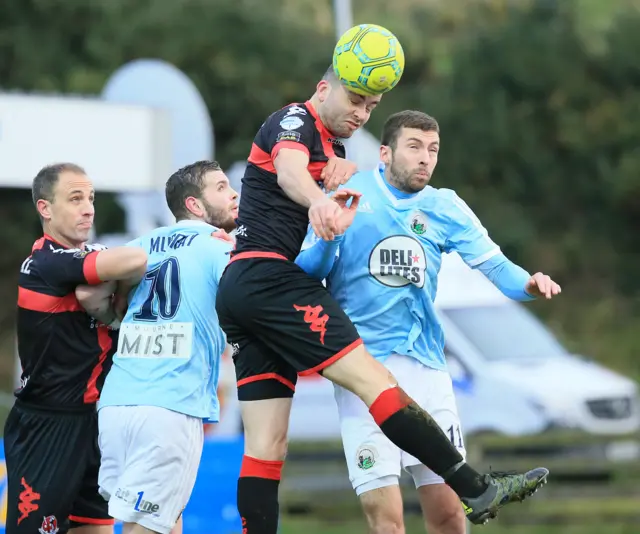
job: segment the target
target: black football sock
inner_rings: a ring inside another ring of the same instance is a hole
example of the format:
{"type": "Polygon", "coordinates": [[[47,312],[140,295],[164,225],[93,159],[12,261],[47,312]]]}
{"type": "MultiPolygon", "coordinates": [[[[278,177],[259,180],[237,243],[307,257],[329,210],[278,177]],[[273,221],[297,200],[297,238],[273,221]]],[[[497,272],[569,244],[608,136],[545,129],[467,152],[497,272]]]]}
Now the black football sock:
{"type": "Polygon", "coordinates": [[[461,497],[473,498],[482,494],[488,488],[482,476],[466,464],[462,456],[436,422],[427,412],[422,409],[400,387],[393,387],[380,394],[370,407],[370,413],[385,435],[401,449],[416,457],[426,466],[444,479],[447,484],[461,497]]]}
{"type": "Polygon", "coordinates": [[[264,461],[244,455],[238,484],[237,497],[237,507],[242,520],[242,534],[277,534],[279,513],[278,491],[283,461],[264,461]]]}

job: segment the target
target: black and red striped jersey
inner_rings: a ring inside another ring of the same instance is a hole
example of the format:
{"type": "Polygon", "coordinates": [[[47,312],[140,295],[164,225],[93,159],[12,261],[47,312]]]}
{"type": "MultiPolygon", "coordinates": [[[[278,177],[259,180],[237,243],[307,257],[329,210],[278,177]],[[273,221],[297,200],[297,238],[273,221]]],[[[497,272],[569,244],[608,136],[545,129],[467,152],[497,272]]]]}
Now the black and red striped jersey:
{"type": "Polygon", "coordinates": [[[117,332],[99,323],[87,314],[76,299],[75,290],[78,285],[100,283],[96,270],[96,259],[98,251],[95,246],[87,246],[83,249],[68,249],[46,235],[34,243],[31,254],[22,264],[19,277],[17,323],[18,351],[22,369],[21,387],[15,391],[16,397],[22,402],[60,410],[72,410],[96,403],[117,346],[117,332]]]}
{"type": "Polygon", "coordinates": [[[280,148],[293,148],[307,153],[309,157],[308,169],[313,178],[319,181],[321,172],[330,157],[345,157],[345,148],[341,141],[331,134],[321,121],[311,103],[307,101],[303,104],[291,104],[272,114],[261,126],[254,140],[243,179],[237,224],[237,242],[234,254],[251,251],[272,252],[280,254],[293,261],[298,254],[306,234],[309,221],[307,209],[289,198],[278,184],[273,162],[280,148]]]}

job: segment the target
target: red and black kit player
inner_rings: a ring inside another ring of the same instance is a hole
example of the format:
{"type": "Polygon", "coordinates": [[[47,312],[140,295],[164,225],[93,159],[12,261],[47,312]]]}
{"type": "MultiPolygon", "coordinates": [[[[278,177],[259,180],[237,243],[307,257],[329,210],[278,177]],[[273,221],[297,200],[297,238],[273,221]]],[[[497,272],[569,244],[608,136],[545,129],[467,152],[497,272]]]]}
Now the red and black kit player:
{"type": "Polygon", "coordinates": [[[6,534],[63,533],[80,526],[82,534],[105,534],[113,532],[113,521],[108,515],[106,502],[98,493],[99,452],[96,402],[117,345],[117,319],[109,326],[98,323],[81,308],[75,296],[76,286],[131,278],[144,274],[147,258],[145,251],[137,248],[121,247],[106,250],[86,245],[94,217],[94,189],[82,167],[66,163],[43,168],[33,180],[33,199],[43,224],[44,236],[34,243],[31,255],[22,263],[19,278],[17,322],[18,350],[22,368],[21,387],[15,392],[16,400],[5,424],[4,441],[8,481],[6,534]]]}
{"type": "MultiPolygon", "coordinates": [[[[234,349],[234,357],[245,436],[245,451],[238,486],[238,507],[246,534],[276,534],[278,519],[278,487],[286,449],[289,416],[297,375],[317,373],[359,395],[386,436],[396,445],[417,458],[446,481],[465,502],[471,519],[479,523],[494,515],[501,505],[521,498],[537,484],[526,477],[542,477],[547,471],[498,479],[481,475],[470,467],[430,415],[406,395],[386,368],[366,351],[354,326],[320,281],[311,277],[295,264],[310,222],[317,236],[329,242],[349,225],[354,214],[344,206],[344,200],[327,197],[318,184],[323,180],[326,190],[348,181],[356,166],[342,159],[345,154],[340,138],[348,138],[365,123],[382,97],[356,95],[340,83],[329,68],[309,102],[287,106],[266,119],[256,136],[242,183],[236,248],[220,283],[216,305],[222,327],[234,349]]],[[[359,194],[346,189],[356,202],[359,194]]]]}

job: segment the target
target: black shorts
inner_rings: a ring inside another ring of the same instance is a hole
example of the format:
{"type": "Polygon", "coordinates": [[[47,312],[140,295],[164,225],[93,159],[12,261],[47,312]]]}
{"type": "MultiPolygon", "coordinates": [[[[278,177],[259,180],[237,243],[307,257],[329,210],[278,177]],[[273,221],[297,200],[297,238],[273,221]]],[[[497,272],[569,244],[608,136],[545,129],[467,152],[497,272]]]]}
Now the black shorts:
{"type": "Polygon", "coordinates": [[[112,525],[113,521],[108,514],[108,503],[98,494],[98,474],[100,463],[97,416],[95,410],[79,413],[60,413],[23,405],[18,401],[11,410],[5,423],[4,440],[8,485],[6,534],[65,533],[68,529],[82,525],[112,525]]]}
{"type": "Polygon", "coordinates": [[[354,325],[319,280],[310,276],[294,263],[274,254],[268,258],[245,257],[250,253],[238,254],[227,267],[221,279],[216,302],[216,306],[221,326],[234,350],[234,358],[239,400],[256,400],[293,396],[298,374],[302,376],[319,372],[362,343],[354,325]]]}

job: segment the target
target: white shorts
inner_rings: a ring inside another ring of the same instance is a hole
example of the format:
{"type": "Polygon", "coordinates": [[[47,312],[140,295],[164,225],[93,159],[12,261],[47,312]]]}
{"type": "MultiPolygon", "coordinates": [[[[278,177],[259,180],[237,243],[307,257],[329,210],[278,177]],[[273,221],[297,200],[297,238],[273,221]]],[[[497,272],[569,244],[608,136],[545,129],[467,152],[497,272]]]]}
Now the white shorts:
{"type": "MultiPolygon", "coordinates": [[[[398,484],[402,467],[413,477],[416,487],[444,482],[442,478],[426,467],[416,458],[398,448],[382,432],[371,416],[366,405],[354,394],[336,385],[335,394],[339,414],[343,444],[351,482],[358,495],[382,487],[398,484]]],[[[455,400],[451,378],[447,372],[428,368],[413,358],[407,356],[392,355],[384,363],[407,394],[432,416],[465,458],[466,456],[460,423],[455,400]]]]}
{"type": "Polygon", "coordinates": [[[99,410],[99,444],[101,452],[101,464],[99,474],[99,492],[109,503],[109,514],[116,519],[128,523],[135,523],[161,534],[169,534],[189,500],[194,487],[203,447],[203,423],[200,419],[159,407],[149,406],[109,406],[99,410]]]}

